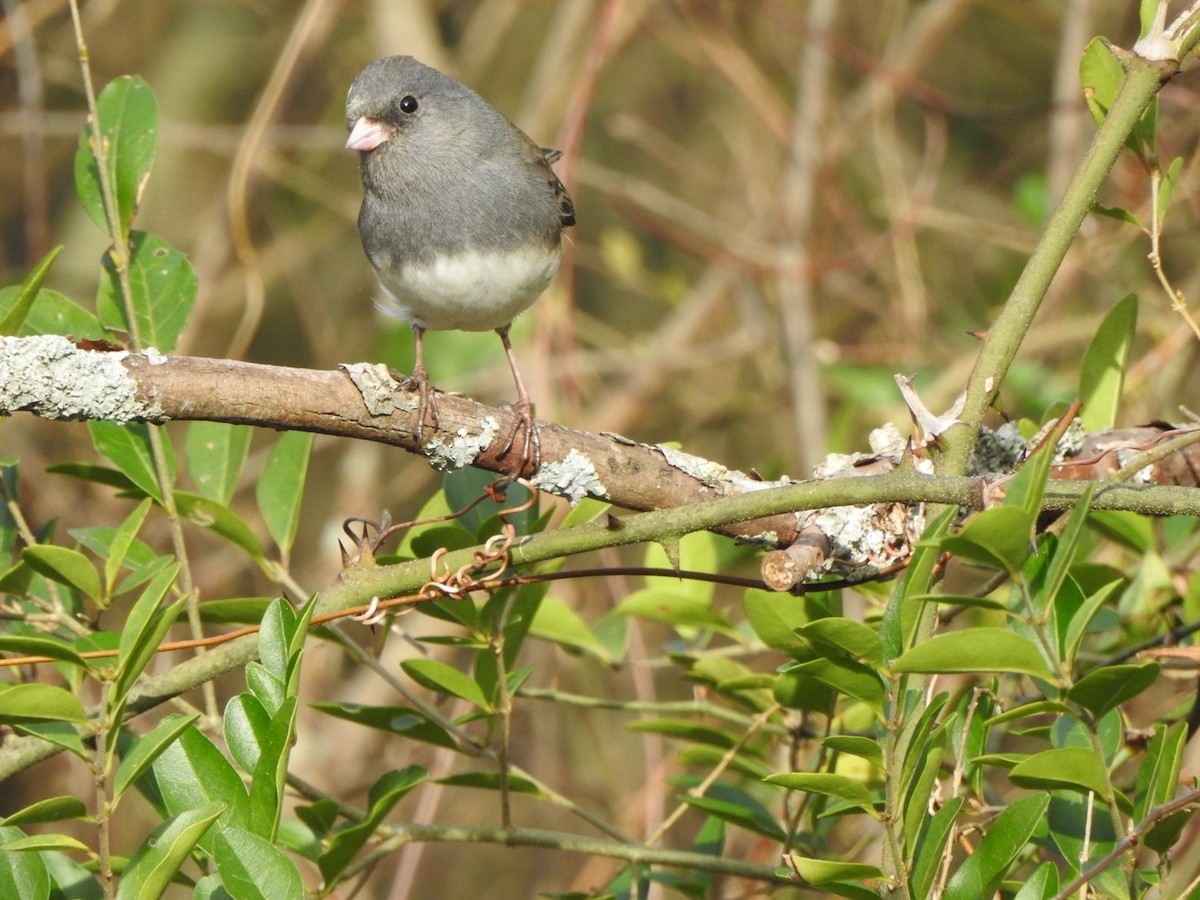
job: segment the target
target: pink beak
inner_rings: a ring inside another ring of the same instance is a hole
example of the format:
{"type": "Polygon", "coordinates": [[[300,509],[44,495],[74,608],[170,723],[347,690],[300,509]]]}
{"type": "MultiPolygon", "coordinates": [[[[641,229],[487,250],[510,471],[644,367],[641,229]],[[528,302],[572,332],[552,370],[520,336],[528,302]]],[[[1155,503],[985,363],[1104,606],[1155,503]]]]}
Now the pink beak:
{"type": "Polygon", "coordinates": [[[359,118],[354,124],[346,144],[346,148],[365,152],[373,150],[390,139],[391,135],[390,131],[382,121],[363,116],[359,118]]]}

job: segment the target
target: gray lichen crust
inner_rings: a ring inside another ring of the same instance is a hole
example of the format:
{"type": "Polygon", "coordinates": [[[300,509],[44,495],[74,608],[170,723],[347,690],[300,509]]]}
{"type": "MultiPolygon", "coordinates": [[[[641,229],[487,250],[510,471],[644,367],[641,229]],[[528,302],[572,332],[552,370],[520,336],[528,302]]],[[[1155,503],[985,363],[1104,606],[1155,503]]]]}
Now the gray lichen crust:
{"type": "Polygon", "coordinates": [[[601,499],[608,499],[607,491],[590,459],[573,447],[561,460],[545,461],[532,480],[536,486],[568,499],[573,506],[589,495],[601,499]]]}
{"type": "Polygon", "coordinates": [[[127,351],[101,351],[81,350],[65,337],[53,335],[26,337],[0,337],[0,414],[10,414],[19,410],[28,410],[44,418],[62,420],[73,419],[106,420],[121,423],[139,420],[158,422],[166,418],[158,402],[138,399],[136,380],[122,363],[129,355],[127,351]]]}

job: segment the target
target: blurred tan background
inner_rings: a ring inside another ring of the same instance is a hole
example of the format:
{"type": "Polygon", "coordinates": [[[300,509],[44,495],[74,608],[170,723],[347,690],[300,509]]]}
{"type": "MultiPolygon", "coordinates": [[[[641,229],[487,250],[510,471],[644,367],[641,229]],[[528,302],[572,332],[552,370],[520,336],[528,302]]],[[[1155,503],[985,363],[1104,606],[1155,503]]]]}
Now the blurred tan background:
{"type": "MultiPolygon", "coordinates": [[[[865,449],[868,430],[890,420],[908,427],[891,375],[912,372],[930,408],[948,407],[973,363],[975,339],[1005,297],[1093,130],[1078,91],[1078,54],[1095,33],[1129,47],[1137,32],[1134,0],[968,0],[804,2],[797,0],[406,0],[367,2],[252,0],[93,0],[84,5],[84,26],[97,88],[119,74],[138,73],[156,90],[162,121],[159,155],[137,226],[162,235],[192,258],[201,280],[197,310],[180,352],[317,368],[366,359],[410,366],[410,331],[373,311],[374,280],[354,227],[360,195],[356,159],[344,146],[343,99],[353,76],[373,57],[408,52],[469,84],[542,144],[567,150],[557,167],[575,198],[579,217],[559,281],[512,329],[540,418],[683,447],[733,467],[802,477],[825,452],[865,449]]],[[[85,304],[93,297],[104,240],[75,203],[71,162],[84,115],[78,56],[65,0],[4,0],[0,44],[0,216],[3,284],[15,283],[52,244],[67,246],[48,283],[85,304]]],[[[1179,418],[1179,404],[1195,403],[1196,351],[1145,263],[1148,241],[1129,226],[1093,217],[1070,256],[1002,396],[1009,414],[1038,418],[1050,404],[1073,397],[1078,361],[1102,314],[1128,290],[1143,300],[1124,423],[1179,418]]],[[[547,709],[526,721],[521,763],[633,829],[654,819],[670,754],[619,730],[620,720],[547,709]]],[[[318,439],[294,575],[314,591],[337,575],[337,530],[346,515],[405,517],[436,489],[440,477],[391,448],[318,439]]],[[[431,845],[372,879],[364,897],[530,896],[535,890],[602,885],[614,867],[557,854],[431,845]]],[[[116,521],[124,506],[100,489],[40,474],[46,464],[91,455],[85,428],[18,418],[0,425],[0,455],[20,455],[26,512],[35,523],[116,521]]],[[[1185,294],[1198,294],[1196,79],[1184,75],[1161,98],[1163,157],[1186,159],[1163,247],[1168,271],[1185,294]]],[[[432,763],[424,751],[314,719],[298,745],[296,771],[349,800],[386,764],[432,763]]],[[[492,401],[511,399],[507,368],[493,334],[430,333],[426,353],[434,384],[492,401]]],[[[545,651],[539,676],[591,694],[689,696],[675,677],[656,682],[545,651]]],[[[197,537],[196,576],[207,597],[269,594],[273,588],[217,542],[197,537]]],[[[319,646],[310,660],[313,698],[391,703],[379,687],[319,646]]],[[[1148,216],[1147,182],[1135,161],[1119,162],[1106,202],[1148,216]]],[[[492,797],[467,795],[423,812],[439,821],[494,819],[492,797]]],[[[563,593],[589,618],[626,587],[612,582],[563,593]]]]}

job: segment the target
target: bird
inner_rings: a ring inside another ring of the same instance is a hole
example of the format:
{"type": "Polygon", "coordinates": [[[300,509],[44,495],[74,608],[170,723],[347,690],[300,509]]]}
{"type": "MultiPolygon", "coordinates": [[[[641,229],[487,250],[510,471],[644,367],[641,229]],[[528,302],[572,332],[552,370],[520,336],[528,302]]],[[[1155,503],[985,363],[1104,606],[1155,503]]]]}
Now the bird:
{"type": "Polygon", "coordinates": [[[560,264],[563,229],[575,224],[575,206],[551,165],[562,154],[541,147],[474,91],[449,76],[404,54],[372,61],[353,81],[346,99],[347,148],[358,152],[364,194],[357,222],[363,247],[384,295],[375,303],[382,312],[408,320],[415,338],[415,362],[407,386],[420,392],[414,434],[419,445],[427,414],[436,426],[437,411],[423,356],[425,330],[495,331],[502,341],[517,391],[515,428],[501,455],[507,455],[524,432],[515,474],[540,465],[540,445],[533,421],[533,405],[523,382],[509,336],[513,318],[531,306],[553,280],[560,264]]]}

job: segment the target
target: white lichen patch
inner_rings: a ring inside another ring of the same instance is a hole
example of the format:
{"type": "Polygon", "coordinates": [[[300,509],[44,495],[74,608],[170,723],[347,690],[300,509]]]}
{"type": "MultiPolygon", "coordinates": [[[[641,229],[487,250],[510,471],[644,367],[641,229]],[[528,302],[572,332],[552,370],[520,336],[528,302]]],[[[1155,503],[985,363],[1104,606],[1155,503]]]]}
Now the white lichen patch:
{"type": "Polygon", "coordinates": [[[729,472],[725,466],[710,460],[688,454],[670,447],[660,444],[654,446],[663,456],[669,465],[696,479],[706,486],[715,488],[720,487],[726,482],[729,472]]]}
{"type": "Polygon", "coordinates": [[[360,363],[358,364],[343,364],[341,367],[359,391],[369,414],[373,416],[388,416],[398,411],[415,411],[418,402],[404,392],[400,383],[393,378],[389,369],[385,365],[360,363]]]}
{"type": "Polygon", "coordinates": [[[0,338],[0,415],[26,410],[48,419],[77,419],[104,420],[121,423],[137,420],[163,421],[165,417],[161,406],[153,400],[138,400],[137,382],[121,362],[130,355],[125,351],[92,351],[80,349],[65,337],[53,335],[0,338]]]}
{"type": "Polygon", "coordinates": [[[422,449],[431,467],[439,471],[454,471],[473,464],[481,452],[491,445],[499,431],[499,425],[494,417],[489,416],[483,421],[481,430],[475,432],[465,427],[459,428],[450,441],[440,438],[427,442],[422,449]]]}
{"type": "Polygon", "coordinates": [[[573,506],[587,496],[591,496],[601,499],[608,499],[607,489],[597,476],[596,470],[590,459],[573,447],[563,459],[543,462],[538,471],[532,479],[532,483],[539,488],[566,498],[573,506]]]}

